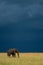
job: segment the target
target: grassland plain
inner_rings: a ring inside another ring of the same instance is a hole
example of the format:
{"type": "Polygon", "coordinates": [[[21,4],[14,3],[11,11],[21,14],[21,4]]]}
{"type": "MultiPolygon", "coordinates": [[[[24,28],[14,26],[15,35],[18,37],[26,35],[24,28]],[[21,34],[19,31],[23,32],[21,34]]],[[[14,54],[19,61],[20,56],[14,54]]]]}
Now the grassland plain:
{"type": "Polygon", "coordinates": [[[43,65],[43,53],[20,53],[20,57],[18,58],[17,56],[16,58],[12,57],[8,57],[6,53],[0,53],[0,65],[43,65]]]}

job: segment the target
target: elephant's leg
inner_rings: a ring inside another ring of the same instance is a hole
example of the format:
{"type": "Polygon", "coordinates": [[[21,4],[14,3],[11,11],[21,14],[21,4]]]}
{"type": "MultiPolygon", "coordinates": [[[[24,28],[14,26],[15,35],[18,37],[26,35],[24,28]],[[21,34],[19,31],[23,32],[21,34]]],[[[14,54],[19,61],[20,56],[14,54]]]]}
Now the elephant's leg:
{"type": "Polygon", "coordinates": [[[18,57],[19,57],[19,53],[17,52],[18,57]]]}
{"type": "Polygon", "coordinates": [[[16,57],[16,53],[15,52],[11,54],[13,55],[11,56],[16,57]]]}

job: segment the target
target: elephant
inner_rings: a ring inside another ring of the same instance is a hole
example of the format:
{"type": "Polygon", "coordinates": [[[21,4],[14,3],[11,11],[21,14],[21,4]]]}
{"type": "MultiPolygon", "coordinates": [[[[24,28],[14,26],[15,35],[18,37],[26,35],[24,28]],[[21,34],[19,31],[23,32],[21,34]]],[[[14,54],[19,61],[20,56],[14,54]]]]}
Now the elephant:
{"type": "Polygon", "coordinates": [[[13,48],[9,49],[8,48],[7,55],[7,56],[11,56],[12,55],[14,57],[16,57],[16,52],[18,57],[19,57],[19,53],[18,49],[15,48],[11,49],[13,48]]]}

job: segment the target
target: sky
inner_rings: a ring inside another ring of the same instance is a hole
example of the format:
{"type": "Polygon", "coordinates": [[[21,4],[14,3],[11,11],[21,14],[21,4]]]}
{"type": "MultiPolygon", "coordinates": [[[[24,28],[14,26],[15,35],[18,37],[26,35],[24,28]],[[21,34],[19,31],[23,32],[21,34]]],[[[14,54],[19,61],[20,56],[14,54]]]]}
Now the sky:
{"type": "Polygon", "coordinates": [[[18,51],[25,52],[43,52],[43,0],[0,0],[0,51],[3,51],[1,52],[6,51],[10,48],[16,48],[20,50],[18,51]]]}

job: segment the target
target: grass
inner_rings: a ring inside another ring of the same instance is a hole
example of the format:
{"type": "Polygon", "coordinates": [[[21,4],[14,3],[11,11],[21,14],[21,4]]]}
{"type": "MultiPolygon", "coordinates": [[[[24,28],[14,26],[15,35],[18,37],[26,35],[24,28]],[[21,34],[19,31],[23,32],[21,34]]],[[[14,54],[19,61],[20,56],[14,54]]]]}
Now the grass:
{"type": "Polygon", "coordinates": [[[0,65],[43,65],[43,53],[20,53],[20,57],[18,58],[17,56],[16,58],[12,57],[8,57],[6,53],[0,53],[0,65]]]}

